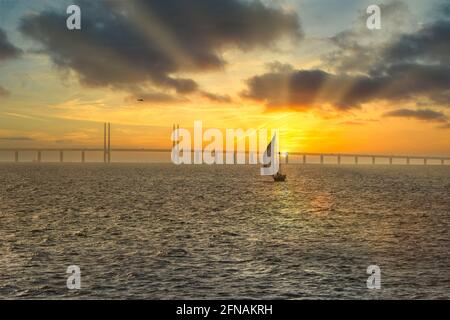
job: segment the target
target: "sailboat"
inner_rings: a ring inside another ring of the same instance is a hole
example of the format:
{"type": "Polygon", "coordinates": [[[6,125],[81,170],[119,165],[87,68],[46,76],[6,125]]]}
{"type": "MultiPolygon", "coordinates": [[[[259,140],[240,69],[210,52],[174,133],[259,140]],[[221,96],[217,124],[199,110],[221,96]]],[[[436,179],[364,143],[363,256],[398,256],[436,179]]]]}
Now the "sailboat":
{"type": "MultiPolygon", "coordinates": [[[[279,161],[279,156],[278,159],[272,159],[271,154],[272,156],[272,152],[276,153],[278,149],[276,144],[277,142],[276,138],[276,134],[274,134],[271,141],[267,147],[263,155],[265,164],[262,167],[267,168],[272,166],[272,161],[277,161],[278,165],[278,170],[276,173],[272,174],[272,176],[275,182],[284,182],[286,179],[286,174],[282,174],[281,168],[281,164],[279,161]],[[269,162],[268,164],[269,160],[270,158],[270,164],[269,162]]],[[[280,154],[280,152],[278,152],[278,157],[280,154]]]]}
{"type": "Polygon", "coordinates": [[[279,171],[274,175],[272,176],[275,182],[284,182],[286,179],[286,174],[282,174],[281,171],[281,162],[280,164],[279,171]]]}

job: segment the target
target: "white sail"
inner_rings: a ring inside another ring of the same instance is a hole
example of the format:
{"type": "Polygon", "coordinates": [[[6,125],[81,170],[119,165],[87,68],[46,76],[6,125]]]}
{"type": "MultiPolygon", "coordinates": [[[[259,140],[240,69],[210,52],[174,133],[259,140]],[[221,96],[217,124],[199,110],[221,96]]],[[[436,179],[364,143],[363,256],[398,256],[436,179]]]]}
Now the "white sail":
{"type": "Polygon", "coordinates": [[[275,140],[276,138],[276,133],[272,138],[271,142],[268,145],[263,155],[263,166],[265,167],[269,167],[271,166],[272,156],[272,146],[274,146],[276,142],[275,140]]]}
{"type": "Polygon", "coordinates": [[[276,131],[272,138],[263,155],[263,166],[261,169],[261,175],[275,175],[279,170],[278,144],[277,133],[276,131]]]}

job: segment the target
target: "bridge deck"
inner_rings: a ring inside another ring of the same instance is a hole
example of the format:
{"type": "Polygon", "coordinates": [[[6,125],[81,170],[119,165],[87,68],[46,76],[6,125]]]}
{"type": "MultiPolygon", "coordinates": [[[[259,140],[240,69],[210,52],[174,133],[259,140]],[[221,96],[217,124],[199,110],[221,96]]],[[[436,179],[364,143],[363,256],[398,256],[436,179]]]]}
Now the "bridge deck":
{"type": "MultiPolygon", "coordinates": [[[[310,157],[312,156],[321,158],[319,162],[323,164],[326,157],[331,157],[336,158],[339,164],[341,163],[341,158],[354,158],[356,164],[362,158],[371,158],[374,165],[376,159],[389,159],[391,165],[394,159],[401,159],[406,160],[409,165],[410,160],[423,160],[425,163],[429,160],[440,160],[443,165],[446,161],[450,161],[450,156],[429,156],[407,155],[394,155],[372,154],[360,154],[338,153],[321,153],[299,152],[290,152],[285,154],[286,162],[288,162],[288,157],[293,156],[299,156],[303,157],[302,163],[306,163],[306,157],[310,157]]],[[[38,161],[41,162],[41,156],[43,152],[60,152],[60,162],[63,162],[63,152],[81,152],[81,159],[83,163],[85,160],[85,152],[102,152],[106,154],[117,152],[166,152],[170,153],[173,149],[161,148],[113,148],[109,149],[99,148],[0,148],[0,152],[15,152],[15,162],[19,162],[19,152],[36,152],[38,156],[38,161]]],[[[188,152],[197,152],[194,150],[184,150],[188,152]]],[[[223,153],[228,153],[233,151],[223,151],[223,153]]],[[[244,152],[247,154],[250,152],[244,152]]],[[[106,156],[105,159],[109,159],[106,156]]]]}

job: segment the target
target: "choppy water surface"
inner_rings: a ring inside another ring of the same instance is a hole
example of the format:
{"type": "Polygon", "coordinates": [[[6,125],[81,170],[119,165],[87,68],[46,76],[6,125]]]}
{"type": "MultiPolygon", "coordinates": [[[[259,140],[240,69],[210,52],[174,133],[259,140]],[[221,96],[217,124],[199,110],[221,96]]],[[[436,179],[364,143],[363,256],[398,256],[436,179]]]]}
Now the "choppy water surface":
{"type": "Polygon", "coordinates": [[[450,167],[344,166],[311,166],[291,165],[287,167],[288,182],[274,184],[269,178],[259,176],[259,168],[250,166],[176,166],[169,164],[136,165],[114,164],[107,166],[90,164],[2,164],[0,168],[0,298],[135,298],[158,299],[185,298],[361,298],[366,299],[389,298],[450,298],[450,167]],[[372,264],[380,265],[382,273],[382,289],[374,291],[366,288],[366,267],[372,264]],[[66,268],[70,265],[79,265],[82,275],[82,290],[70,292],[66,287],[66,268]]]}

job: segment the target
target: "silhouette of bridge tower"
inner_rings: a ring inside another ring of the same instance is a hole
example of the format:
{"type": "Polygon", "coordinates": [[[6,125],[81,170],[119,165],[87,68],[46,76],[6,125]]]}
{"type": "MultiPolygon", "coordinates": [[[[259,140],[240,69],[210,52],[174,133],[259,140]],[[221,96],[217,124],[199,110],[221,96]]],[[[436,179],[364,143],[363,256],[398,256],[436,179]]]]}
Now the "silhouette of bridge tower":
{"type": "MultiPolygon", "coordinates": [[[[416,160],[416,164],[420,163],[423,165],[438,164],[443,165],[450,164],[450,156],[443,157],[441,156],[419,156],[397,155],[363,154],[331,153],[316,153],[294,152],[282,153],[283,163],[300,164],[319,164],[323,165],[327,164],[344,165],[343,158],[354,159],[350,164],[347,160],[347,164],[360,165],[362,159],[367,159],[366,164],[376,165],[381,164],[378,160],[384,159],[384,164],[386,164],[386,159],[389,165],[411,165],[412,160],[416,160]],[[299,157],[300,161],[291,161],[295,156],[299,157]],[[311,158],[316,159],[311,162],[311,158]]],[[[103,125],[103,148],[0,148],[0,152],[13,152],[13,162],[20,163],[20,152],[35,152],[37,159],[33,161],[41,164],[43,152],[59,152],[59,162],[64,163],[64,152],[81,152],[81,163],[86,162],[86,152],[103,152],[103,162],[107,164],[111,163],[113,153],[122,152],[170,153],[173,149],[162,148],[111,148],[111,123],[105,122],[103,125]]],[[[180,126],[173,124],[172,129],[175,134],[172,144],[172,148],[179,142],[178,130],[180,126]]],[[[193,153],[195,158],[197,152],[201,154],[202,150],[185,150],[182,152],[189,152],[193,153]]],[[[234,155],[236,160],[237,153],[235,150],[234,155]]],[[[249,152],[244,153],[249,154],[249,152]]]]}

